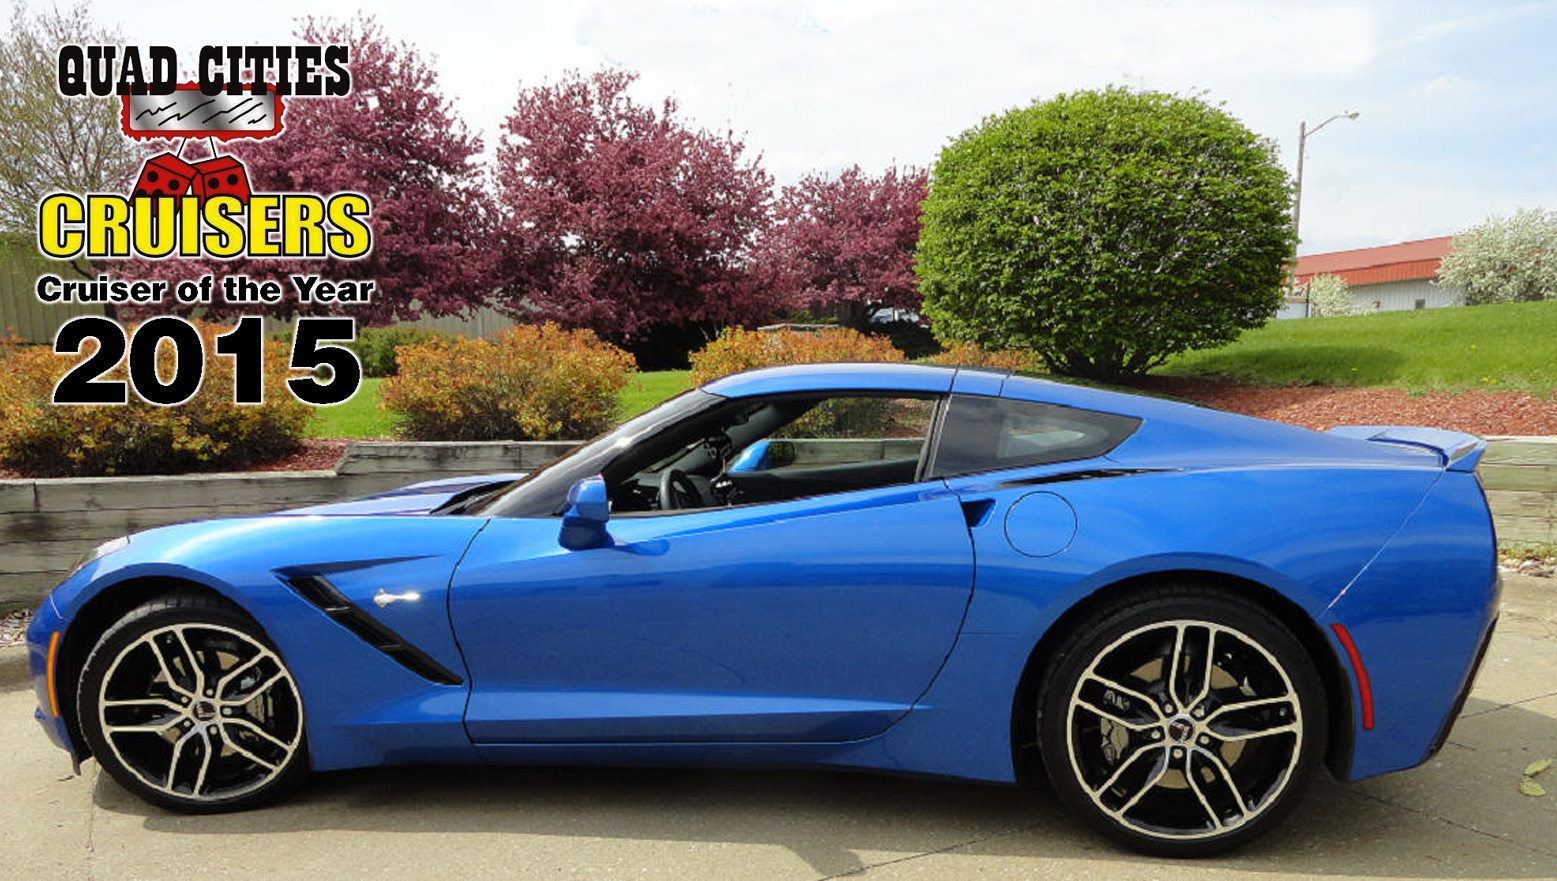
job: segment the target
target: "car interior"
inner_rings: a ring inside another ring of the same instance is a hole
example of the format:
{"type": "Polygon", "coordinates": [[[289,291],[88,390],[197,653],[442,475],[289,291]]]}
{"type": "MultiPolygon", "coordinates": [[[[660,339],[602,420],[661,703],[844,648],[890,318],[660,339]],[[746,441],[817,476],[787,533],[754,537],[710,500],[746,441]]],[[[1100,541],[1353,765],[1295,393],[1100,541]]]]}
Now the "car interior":
{"type": "Polygon", "coordinates": [[[613,514],[647,513],[763,503],[912,482],[920,470],[926,435],[935,403],[934,397],[872,396],[862,394],[848,397],[798,395],[736,400],[691,419],[612,462],[602,473],[609,488],[613,514]],[[760,469],[732,469],[741,452],[764,441],[790,441],[760,469]],[[864,442],[853,448],[828,443],[837,441],[864,442]],[[891,436],[896,443],[871,443],[891,436]]]}

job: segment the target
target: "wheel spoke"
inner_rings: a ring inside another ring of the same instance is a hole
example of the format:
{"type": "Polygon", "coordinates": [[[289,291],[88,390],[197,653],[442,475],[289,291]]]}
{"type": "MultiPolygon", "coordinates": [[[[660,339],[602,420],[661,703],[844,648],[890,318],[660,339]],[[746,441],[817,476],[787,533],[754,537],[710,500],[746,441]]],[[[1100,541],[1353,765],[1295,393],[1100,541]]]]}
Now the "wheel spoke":
{"type": "Polygon", "coordinates": [[[225,705],[240,705],[248,703],[267,691],[278,683],[288,678],[285,672],[278,672],[248,692],[238,697],[220,698],[220,689],[218,690],[219,702],[225,705]]]}
{"type": "Polygon", "coordinates": [[[1112,774],[1100,785],[1093,790],[1094,796],[1100,796],[1116,785],[1119,779],[1128,768],[1133,765],[1141,758],[1151,751],[1164,748],[1162,744],[1148,744],[1138,749],[1131,755],[1120,763],[1112,774]]]}
{"type": "Polygon", "coordinates": [[[171,690],[186,696],[194,696],[194,693],[182,687],[175,678],[162,648],[151,634],[140,640],[149,647],[158,663],[164,679],[171,690]]]}
{"type": "Polygon", "coordinates": [[[1090,672],[1087,677],[1105,687],[1125,695],[1135,701],[1141,703],[1150,708],[1156,720],[1161,721],[1164,717],[1156,700],[1140,692],[1095,672],[1090,672]]]}
{"type": "Polygon", "coordinates": [[[1150,777],[1130,799],[1113,813],[1118,817],[1122,817],[1139,802],[1142,797],[1161,782],[1169,769],[1168,757],[1165,751],[1157,762],[1150,777]]]}
{"type": "Polygon", "coordinates": [[[1229,769],[1219,753],[1209,750],[1202,750],[1200,754],[1209,758],[1210,764],[1223,783],[1232,794],[1236,802],[1240,816],[1247,816],[1249,810],[1243,795],[1229,769]]]}
{"type": "Polygon", "coordinates": [[[290,753],[292,746],[282,741],[271,734],[258,725],[246,719],[230,717],[224,720],[226,724],[237,727],[254,734],[277,748],[290,753]]]}
{"type": "Polygon", "coordinates": [[[1199,705],[1210,693],[1217,629],[1213,627],[1208,629],[1207,642],[1200,690],[1192,700],[1185,705],[1188,709],[1199,705]]]}
{"type": "Polygon", "coordinates": [[[207,733],[202,733],[203,746],[201,763],[190,795],[198,798],[205,782],[215,751],[211,736],[207,733]]]}
{"type": "Polygon", "coordinates": [[[214,689],[217,697],[221,698],[225,693],[229,685],[240,676],[269,657],[267,653],[256,654],[256,655],[248,660],[236,665],[222,676],[217,682],[214,689]]]}
{"type": "Polygon", "coordinates": [[[1102,718],[1133,731],[1149,730],[1158,726],[1159,722],[1137,722],[1128,720],[1114,712],[1100,707],[1092,700],[1079,696],[1076,701],[1076,706],[1102,718]]]}
{"type": "Polygon", "coordinates": [[[1189,785],[1211,822],[1214,828],[1219,828],[1223,826],[1220,816],[1215,812],[1200,785],[1198,776],[1193,769],[1193,758],[1197,753],[1193,751],[1186,751],[1183,773],[1189,785]]]}
{"type": "Polygon", "coordinates": [[[182,714],[183,706],[176,702],[163,698],[148,698],[105,700],[101,703],[103,707],[126,707],[139,706],[143,707],[152,706],[160,707],[182,714]]]}
{"type": "Polygon", "coordinates": [[[1259,709],[1267,707],[1286,706],[1290,707],[1295,714],[1297,707],[1296,702],[1291,695],[1283,695],[1278,697],[1249,700],[1221,706],[1206,717],[1204,722],[1207,726],[1226,714],[1259,709]]]}
{"type": "Polygon", "coordinates": [[[199,661],[198,657],[188,642],[183,627],[172,630],[185,654],[191,674],[195,680],[195,691],[197,696],[205,691],[205,675],[199,661]]]}
{"type": "Polygon", "coordinates": [[[1282,734],[1295,733],[1299,730],[1297,725],[1292,723],[1286,723],[1268,729],[1248,730],[1241,730],[1233,732],[1225,732],[1212,729],[1212,735],[1225,742],[1245,741],[1282,734]]]}
{"type": "Polygon", "coordinates": [[[171,793],[175,791],[176,775],[185,744],[196,734],[192,731],[180,737],[173,743],[166,779],[162,788],[171,793]]]}
{"type": "Polygon", "coordinates": [[[235,739],[231,738],[227,738],[224,742],[226,746],[232,749],[250,761],[265,768],[268,771],[275,771],[279,766],[279,764],[271,762],[257,755],[243,746],[235,739]]]}
{"type": "Polygon", "coordinates": [[[1180,694],[1178,688],[1178,682],[1179,672],[1183,664],[1184,645],[1186,637],[1186,624],[1180,623],[1175,628],[1174,642],[1169,661],[1167,692],[1170,700],[1180,707],[1187,707],[1188,703],[1180,703],[1180,694]]]}

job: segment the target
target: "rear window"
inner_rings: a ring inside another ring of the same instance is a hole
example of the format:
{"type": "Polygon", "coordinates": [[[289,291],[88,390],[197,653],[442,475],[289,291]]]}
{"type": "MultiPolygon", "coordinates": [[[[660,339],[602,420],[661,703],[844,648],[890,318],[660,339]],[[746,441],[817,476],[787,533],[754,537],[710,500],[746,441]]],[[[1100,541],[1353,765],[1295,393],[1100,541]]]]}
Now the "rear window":
{"type": "Polygon", "coordinates": [[[1093,458],[1107,453],[1131,435],[1141,423],[1137,418],[1028,401],[961,395],[952,397],[931,468],[931,477],[941,477],[1093,458]]]}

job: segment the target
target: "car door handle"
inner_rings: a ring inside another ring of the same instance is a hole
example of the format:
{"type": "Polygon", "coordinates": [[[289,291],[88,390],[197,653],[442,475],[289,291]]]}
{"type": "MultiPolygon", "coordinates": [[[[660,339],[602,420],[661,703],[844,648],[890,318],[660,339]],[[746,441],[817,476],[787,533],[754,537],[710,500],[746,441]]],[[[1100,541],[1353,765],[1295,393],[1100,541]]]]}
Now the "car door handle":
{"type": "Polygon", "coordinates": [[[982,525],[985,521],[994,504],[994,500],[989,498],[982,499],[963,499],[960,503],[965,519],[966,525],[970,528],[982,525]]]}
{"type": "Polygon", "coordinates": [[[381,609],[393,603],[400,602],[415,602],[421,600],[421,594],[416,591],[407,591],[400,593],[390,593],[381,588],[377,592],[373,598],[374,603],[381,609]]]}

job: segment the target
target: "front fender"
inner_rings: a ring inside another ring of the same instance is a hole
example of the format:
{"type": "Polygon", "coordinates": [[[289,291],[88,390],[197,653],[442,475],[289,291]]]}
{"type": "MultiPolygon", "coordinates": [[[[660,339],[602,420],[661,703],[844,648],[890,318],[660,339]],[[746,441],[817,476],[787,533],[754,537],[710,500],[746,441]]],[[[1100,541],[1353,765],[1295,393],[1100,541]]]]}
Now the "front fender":
{"type": "MultiPolygon", "coordinates": [[[[63,631],[60,648],[82,658],[105,624],[89,612],[118,591],[153,581],[196,585],[222,596],[251,616],[270,638],[293,675],[304,703],[307,735],[315,768],[324,769],[394,762],[465,760],[472,758],[462,719],[469,679],[449,624],[446,594],[454,565],[485,521],[479,518],[337,517],[274,516],[190,523],[135,534],[128,547],[93,562],[60,585],[50,599],[59,611],[63,631]],[[421,676],[342,626],[290,587],[283,577],[300,572],[319,572],[359,608],[459,676],[459,684],[439,684],[421,676]],[[379,589],[398,594],[416,593],[418,600],[377,608],[371,598],[379,589]]],[[[56,683],[73,694],[75,682],[56,683]]]]}

